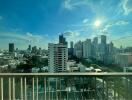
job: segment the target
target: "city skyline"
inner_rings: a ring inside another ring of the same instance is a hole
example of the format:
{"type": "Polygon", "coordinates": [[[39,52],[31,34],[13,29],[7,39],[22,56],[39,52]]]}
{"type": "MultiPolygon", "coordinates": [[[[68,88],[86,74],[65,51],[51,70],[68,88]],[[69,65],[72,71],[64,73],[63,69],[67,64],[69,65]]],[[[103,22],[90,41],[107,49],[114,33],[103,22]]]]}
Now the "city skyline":
{"type": "Polygon", "coordinates": [[[107,1],[101,0],[85,0],[81,1],[77,0],[55,0],[53,3],[52,0],[45,1],[45,0],[38,1],[34,1],[26,0],[21,1],[13,0],[15,1],[4,0],[0,0],[0,49],[8,49],[8,43],[14,43],[19,49],[26,48],[29,44],[33,45],[37,45],[37,46],[42,48],[46,48],[48,47],[48,43],[56,42],[57,44],[58,40],[58,35],[62,33],[64,34],[68,42],[73,41],[77,42],[79,40],[83,40],[83,41],[88,38],[92,38],[93,40],[93,37],[98,36],[98,37],[103,34],[107,36],[108,37],[108,41],[112,41],[113,40],[114,45],[118,47],[123,46],[123,47],[132,46],[132,28],[131,30],[132,22],[132,18],[131,20],[132,14],[131,15],[132,9],[132,5],[131,0],[117,0],[119,1],[111,0],[107,1]]]}

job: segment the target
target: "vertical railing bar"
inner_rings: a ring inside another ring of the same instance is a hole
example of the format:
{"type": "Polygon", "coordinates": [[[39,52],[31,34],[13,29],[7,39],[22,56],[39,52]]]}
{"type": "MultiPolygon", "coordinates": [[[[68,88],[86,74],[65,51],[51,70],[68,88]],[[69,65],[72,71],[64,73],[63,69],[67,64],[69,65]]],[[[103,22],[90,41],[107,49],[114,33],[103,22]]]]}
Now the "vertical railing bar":
{"type": "Polygon", "coordinates": [[[38,77],[36,78],[37,84],[36,83],[37,87],[36,86],[37,90],[37,99],[35,100],[38,100],[38,77]]]}
{"type": "MultiPolygon", "coordinates": [[[[87,87],[87,95],[88,93],[87,97],[88,95],[87,99],[91,98],[90,97],[89,89],[89,85],[87,87]]],[[[87,82],[88,82],[88,78],[86,78],[87,82]]],[[[86,83],[88,84],[90,83],[86,83]]]]}
{"type": "Polygon", "coordinates": [[[96,81],[97,83],[96,77],[94,77],[95,81],[95,99],[97,99],[97,84],[96,81]]]}
{"type": "Polygon", "coordinates": [[[13,76],[13,100],[15,100],[15,78],[13,76]]]}
{"type": "MultiPolygon", "coordinates": [[[[73,96],[75,100],[76,100],[75,95],[75,89],[73,92],[73,96]]],[[[74,77],[73,78],[73,82],[75,82],[74,77]]],[[[76,84],[74,83],[73,83],[74,85],[76,84]]]]}
{"type": "Polygon", "coordinates": [[[108,100],[108,79],[106,79],[106,100],[108,100]]]}
{"type": "Polygon", "coordinates": [[[3,78],[1,78],[1,100],[3,100],[3,78]]]}
{"type": "Polygon", "coordinates": [[[49,96],[49,100],[50,100],[50,78],[48,81],[48,88],[49,96]]]}
{"type": "Polygon", "coordinates": [[[21,100],[23,100],[23,78],[21,76],[21,100]]]}
{"type": "Polygon", "coordinates": [[[33,76],[32,81],[33,91],[32,96],[33,100],[34,100],[34,78],[33,76]]]}
{"type": "Polygon", "coordinates": [[[129,91],[128,87],[129,89],[128,83],[129,85],[129,79],[126,75],[126,83],[127,81],[126,86],[126,88],[127,92],[126,90],[127,94],[127,98],[125,99],[129,100],[129,93],[128,89],[129,91]]]}
{"type": "Polygon", "coordinates": [[[84,100],[85,100],[85,97],[83,96],[84,92],[84,77],[82,79],[83,83],[83,87],[82,91],[83,89],[82,95],[84,100]]]}
{"type": "Polygon", "coordinates": [[[116,100],[116,85],[115,87],[116,83],[116,80],[114,78],[114,100],[116,100]]]}
{"type": "Polygon", "coordinates": [[[26,76],[24,80],[25,92],[25,100],[27,100],[27,89],[26,82],[27,84],[26,80],[26,76]]]}
{"type": "Polygon", "coordinates": [[[9,94],[9,100],[11,100],[11,78],[8,79],[9,82],[8,82],[9,94]]]}
{"type": "Polygon", "coordinates": [[[60,79],[60,100],[61,100],[61,77],[60,79]]]}
{"type": "Polygon", "coordinates": [[[57,88],[57,77],[56,80],[56,100],[58,100],[57,88]]]}
{"type": "Polygon", "coordinates": [[[45,94],[44,92],[45,98],[45,100],[46,100],[46,76],[44,79],[44,86],[45,92],[44,90],[45,94]]]}
{"type": "Polygon", "coordinates": [[[102,84],[103,88],[103,92],[102,96],[103,94],[102,99],[104,100],[105,98],[104,90],[105,86],[104,88],[105,82],[104,84],[105,80],[104,82],[104,77],[102,78],[102,82],[103,86],[102,84]]]}

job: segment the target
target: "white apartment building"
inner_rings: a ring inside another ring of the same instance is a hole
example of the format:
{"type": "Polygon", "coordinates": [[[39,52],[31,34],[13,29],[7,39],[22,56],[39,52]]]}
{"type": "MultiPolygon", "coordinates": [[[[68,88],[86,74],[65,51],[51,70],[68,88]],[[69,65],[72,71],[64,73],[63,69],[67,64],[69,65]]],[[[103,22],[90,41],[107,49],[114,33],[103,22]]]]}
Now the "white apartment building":
{"type": "Polygon", "coordinates": [[[116,54],[115,57],[115,63],[120,65],[120,67],[127,67],[131,66],[132,68],[132,53],[118,53],[120,54],[116,54]]]}
{"type": "Polygon", "coordinates": [[[58,44],[49,43],[48,46],[48,51],[49,53],[48,58],[49,72],[65,72],[67,68],[65,67],[67,67],[68,53],[68,49],[67,44],[60,43],[58,44]]]}

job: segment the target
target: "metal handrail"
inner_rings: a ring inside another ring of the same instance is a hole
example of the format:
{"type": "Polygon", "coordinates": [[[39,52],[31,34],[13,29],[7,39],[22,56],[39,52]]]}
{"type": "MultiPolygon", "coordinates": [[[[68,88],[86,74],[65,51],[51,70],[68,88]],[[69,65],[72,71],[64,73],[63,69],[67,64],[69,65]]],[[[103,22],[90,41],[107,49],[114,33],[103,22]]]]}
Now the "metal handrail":
{"type": "Polygon", "coordinates": [[[125,72],[127,73],[121,72],[114,72],[110,73],[112,72],[104,73],[99,73],[91,72],[87,73],[83,72],[84,73],[81,72],[77,73],[71,72],[73,73],[0,73],[0,76],[131,76],[132,74],[131,72],[125,72]]]}

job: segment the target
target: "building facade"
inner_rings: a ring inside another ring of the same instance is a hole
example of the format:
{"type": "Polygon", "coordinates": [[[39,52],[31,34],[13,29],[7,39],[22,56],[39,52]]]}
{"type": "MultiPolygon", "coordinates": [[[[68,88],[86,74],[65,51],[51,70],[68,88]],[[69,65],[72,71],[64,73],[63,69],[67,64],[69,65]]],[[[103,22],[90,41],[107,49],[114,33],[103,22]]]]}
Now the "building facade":
{"type": "Polygon", "coordinates": [[[83,56],[83,42],[79,41],[76,43],[75,42],[74,49],[74,55],[78,58],[82,58],[83,56]]]}
{"type": "Polygon", "coordinates": [[[49,55],[48,62],[49,68],[49,72],[65,72],[66,70],[68,58],[68,49],[67,45],[61,44],[57,44],[49,43],[48,47],[49,55]]]}
{"type": "Polygon", "coordinates": [[[86,39],[83,43],[83,58],[90,58],[92,55],[92,48],[91,39],[86,39]]]}
{"type": "Polygon", "coordinates": [[[14,52],[14,43],[9,43],[9,52],[12,53],[14,52]]]}

